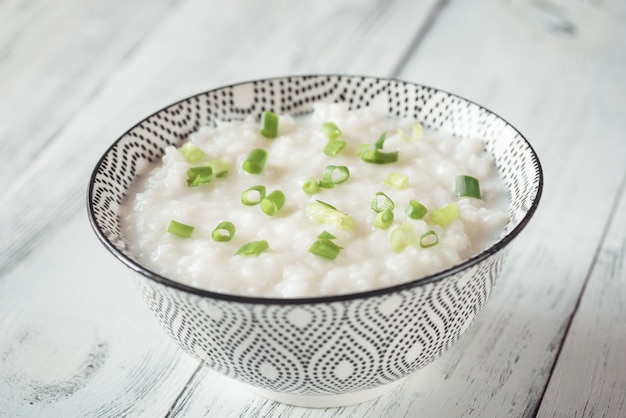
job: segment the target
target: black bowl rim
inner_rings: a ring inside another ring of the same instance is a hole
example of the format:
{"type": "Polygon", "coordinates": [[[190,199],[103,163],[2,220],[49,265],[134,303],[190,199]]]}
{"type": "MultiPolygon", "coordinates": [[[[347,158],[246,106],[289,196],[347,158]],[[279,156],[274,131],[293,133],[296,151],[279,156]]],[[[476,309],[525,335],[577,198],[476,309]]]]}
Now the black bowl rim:
{"type": "Polygon", "coordinates": [[[527,225],[537,209],[543,190],[543,170],[537,154],[527,139],[512,125],[498,114],[471,100],[439,88],[391,77],[385,77],[330,73],[328,74],[309,74],[277,76],[239,82],[213,88],[187,97],[172,103],[149,115],[131,127],[110,145],[98,161],[90,177],[87,196],[87,205],[89,221],[97,237],[109,252],[130,269],[159,284],[184,292],[207,298],[246,304],[277,305],[306,305],[347,301],[370,298],[403,291],[441,281],[471,267],[488,258],[505,248],[527,225]],[[256,82],[298,78],[303,79],[316,77],[335,77],[371,79],[389,82],[396,82],[413,85],[434,90],[458,98],[492,114],[507,124],[527,145],[534,161],[538,176],[537,193],[523,218],[515,228],[486,249],[458,264],[439,272],[392,286],[360,292],[333,295],[298,298],[256,297],[214,292],[190,286],[173,280],[154,272],[131,259],[117,249],[98,226],[93,209],[93,192],[98,169],[107,155],[127,134],[147,120],[166,109],[189,100],[195,97],[228,88],[256,82]]]}

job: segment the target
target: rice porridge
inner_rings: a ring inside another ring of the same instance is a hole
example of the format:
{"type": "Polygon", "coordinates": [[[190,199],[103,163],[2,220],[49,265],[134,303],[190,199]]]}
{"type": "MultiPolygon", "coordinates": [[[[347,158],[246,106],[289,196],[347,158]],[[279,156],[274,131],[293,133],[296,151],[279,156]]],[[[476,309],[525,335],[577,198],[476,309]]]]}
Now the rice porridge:
{"type": "Polygon", "coordinates": [[[222,293],[261,297],[309,297],[350,293],[395,285],[435,273],[459,263],[492,244],[508,221],[506,190],[481,139],[456,137],[423,129],[415,120],[393,119],[366,109],[349,111],[346,104],[319,104],[309,116],[296,118],[267,112],[262,121],[249,118],[243,121],[217,123],[193,133],[181,148],[168,147],[159,166],[154,167],[124,204],[123,231],[138,261],[161,275],[194,287],[222,293]]]}

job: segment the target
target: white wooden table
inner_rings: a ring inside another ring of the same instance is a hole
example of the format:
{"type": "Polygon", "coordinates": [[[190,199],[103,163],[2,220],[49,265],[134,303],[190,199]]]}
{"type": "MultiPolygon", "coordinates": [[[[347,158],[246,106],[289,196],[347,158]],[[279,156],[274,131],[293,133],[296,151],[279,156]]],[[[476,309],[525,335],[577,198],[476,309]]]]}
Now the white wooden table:
{"type": "Polygon", "coordinates": [[[140,416],[213,417],[461,417],[556,416],[575,417],[626,417],[626,1],[482,0],[299,1],[113,0],[2,0],[0,10],[0,417],[140,416]],[[89,172],[105,149],[132,124],[175,100],[229,83],[265,77],[307,73],[340,73],[395,77],[441,88],[476,101],[506,118],[530,140],[544,165],[545,189],[537,215],[514,244],[502,277],[479,319],[450,351],[406,380],[400,388],[374,401],[346,408],[306,409],[277,404],[240,390],[236,384],[202,367],[172,343],[143,304],[126,269],[104,250],[90,230],[84,206],[89,172]]]}

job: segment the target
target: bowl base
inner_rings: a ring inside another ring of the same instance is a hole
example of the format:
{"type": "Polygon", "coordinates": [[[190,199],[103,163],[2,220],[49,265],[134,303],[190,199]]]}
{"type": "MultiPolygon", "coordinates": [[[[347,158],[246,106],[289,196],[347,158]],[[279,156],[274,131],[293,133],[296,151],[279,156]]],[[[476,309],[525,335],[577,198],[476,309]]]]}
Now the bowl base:
{"type": "Polygon", "coordinates": [[[364,390],[343,394],[315,395],[309,395],[286,393],[277,392],[248,385],[245,386],[254,393],[267,399],[282,403],[300,407],[317,408],[327,408],[347,406],[372,400],[378,397],[400,385],[404,380],[404,378],[397,381],[371,389],[364,390]]]}

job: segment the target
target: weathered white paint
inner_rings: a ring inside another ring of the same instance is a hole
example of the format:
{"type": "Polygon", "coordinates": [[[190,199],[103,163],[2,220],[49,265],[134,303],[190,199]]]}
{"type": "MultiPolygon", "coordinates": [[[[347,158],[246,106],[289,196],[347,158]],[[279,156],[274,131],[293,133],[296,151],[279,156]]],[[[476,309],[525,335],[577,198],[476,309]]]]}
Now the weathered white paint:
{"type": "Polygon", "coordinates": [[[626,128],[626,10],[622,2],[544,1],[343,1],[269,2],[237,1],[83,2],[76,0],[22,2],[14,0],[0,3],[0,161],[2,167],[0,213],[0,416],[221,416],[350,417],[477,416],[626,416],[626,379],[624,308],[626,301],[624,267],[626,146],[622,138],[626,128]],[[484,311],[465,336],[444,356],[406,380],[398,389],[366,404],[326,410],[295,408],[263,400],[197,364],[167,338],[140,299],[127,272],[95,241],[82,210],[87,176],[98,157],[117,136],[142,117],[178,98],[220,85],[258,77],[315,72],[333,72],[396,76],[449,90],[475,100],[505,117],[532,142],[545,168],[546,188],[537,216],[513,246],[507,266],[484,311]]]}

